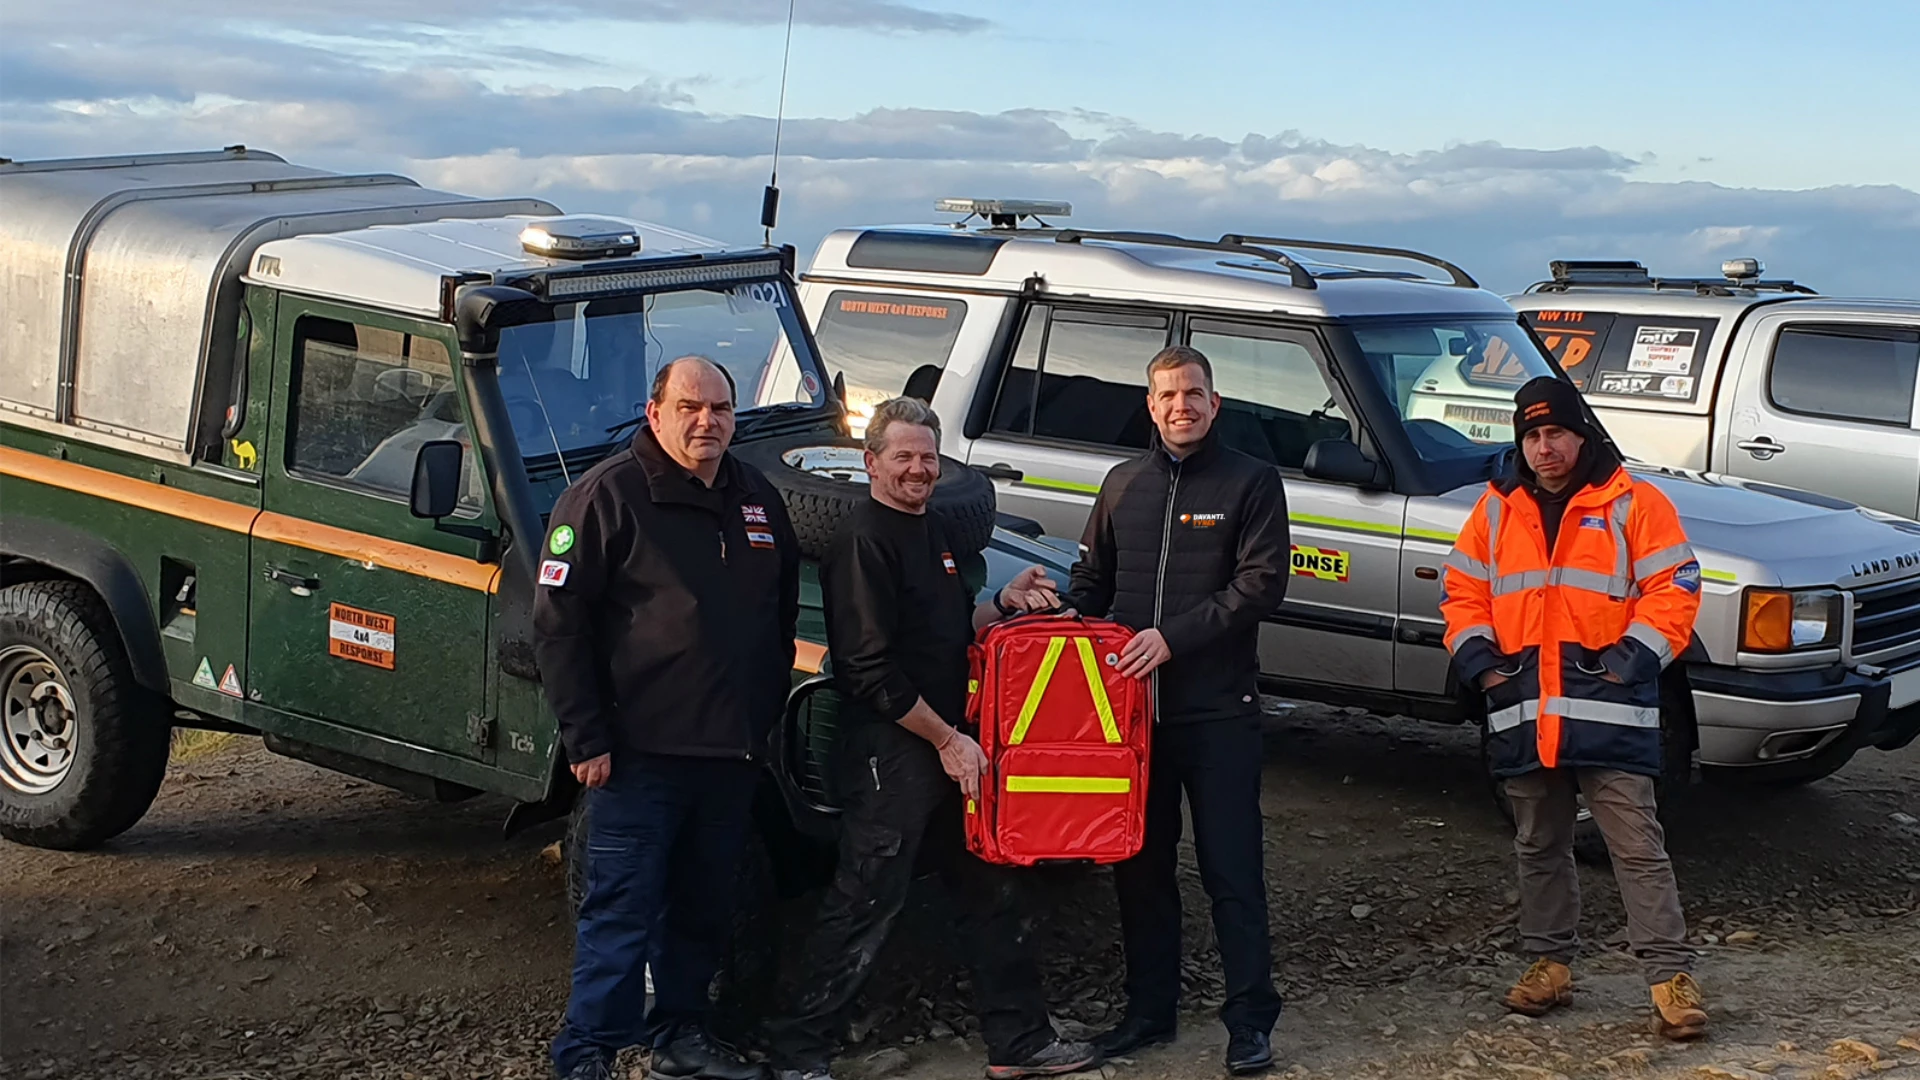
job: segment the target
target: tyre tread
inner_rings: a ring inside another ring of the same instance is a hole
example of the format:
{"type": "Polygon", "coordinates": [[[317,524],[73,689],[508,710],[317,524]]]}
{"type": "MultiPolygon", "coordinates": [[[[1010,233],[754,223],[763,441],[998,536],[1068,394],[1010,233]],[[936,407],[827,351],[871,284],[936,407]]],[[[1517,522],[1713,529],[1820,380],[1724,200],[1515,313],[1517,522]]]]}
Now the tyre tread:
{"type": "Polygon", "coordinates": [[[86,702],[85,735],[94,747],[73,764],[81,789],[67,810],[50,816],[42,803],[52,795],[23,799],[0,792],[0,836],[30,846],[63,850],[92,848],[127,830],[146,813],[164,778],[171,732],[156,699],[137,685],[109,609],[89,585],[73,580],[40,580],[0,589],[0,637],[24,637],[63,664],[74,693],[86,702]]]}

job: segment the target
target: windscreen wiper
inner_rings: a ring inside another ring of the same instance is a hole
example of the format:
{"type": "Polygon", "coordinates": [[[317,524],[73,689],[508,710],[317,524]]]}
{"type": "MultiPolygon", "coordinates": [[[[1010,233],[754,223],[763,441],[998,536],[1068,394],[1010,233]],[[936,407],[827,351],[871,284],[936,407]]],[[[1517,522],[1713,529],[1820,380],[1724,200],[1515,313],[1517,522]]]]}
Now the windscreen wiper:
{"type": "Polygon", "coordinates": [[[781,418],[789,418],[798,413],[826,412],[820,406],[803,402],[786,402],[762,407],[740,421],[736,427],[735,439],[759,431],[773,425],[781,418]]]}
{"type": "Polygon", "coordinates": [[[609,436],[615,436],[646,421],[646,414],[642,413],[633,417],[610,426],[604,429],[609,436]]]}

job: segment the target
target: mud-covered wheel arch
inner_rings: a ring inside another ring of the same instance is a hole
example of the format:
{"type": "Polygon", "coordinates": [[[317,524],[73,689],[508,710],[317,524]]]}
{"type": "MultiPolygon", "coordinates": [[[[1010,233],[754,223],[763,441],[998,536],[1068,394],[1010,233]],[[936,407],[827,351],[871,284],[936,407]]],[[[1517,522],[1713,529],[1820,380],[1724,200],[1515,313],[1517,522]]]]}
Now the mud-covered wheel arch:
{"type": "MultiPolygon", "coordinates": [[[[811,435],[753,441],[732,448],[737,457],[759,468],[780,491],[804,557],[821,558],[839,524],[864,497],[867,483],[859,440],[811,435]]],[[[960,461],[942,455],[941,474],[928,509],[939,516],[958,557],[970,557],[987,547],[996,517],[996,495],[991,481],[960,461]]]]}

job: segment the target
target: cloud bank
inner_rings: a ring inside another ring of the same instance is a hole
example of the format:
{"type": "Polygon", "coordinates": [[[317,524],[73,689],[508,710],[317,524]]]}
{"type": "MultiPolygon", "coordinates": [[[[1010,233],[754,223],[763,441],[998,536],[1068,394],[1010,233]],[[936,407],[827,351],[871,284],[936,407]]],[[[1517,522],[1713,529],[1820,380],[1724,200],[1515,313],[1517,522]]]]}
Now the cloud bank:
{"type": "MultiPolygon", "coordinates": [[[[214,147],[240,141],[326,168],[404,171],[428,184],[476,194],[538,193],[572,209],[627,213],[742,241],[757,238],[757,212],[774,132],[771,118],[703,111],[696,86],[657,79],[580,89],[557,86],[565,73],[604,68],[602,59],[516,45],[511,28],[528,19],[782,24],[787,6],[777,0],[421,0],[396,19],[387,0],[340,0],[321,12],[311,5],[257,4],[252,22],[230,22],[214,0],[180,0],[159,16],[150,4],[100,0],[80,28],[54,8],[14,17],[0,51],[3,153],[18,158],[214,147]]],[[[1542,276],[1550,258],[1638,258],[1664,274],[1706,274],[1731,255],[1758,255],[1771,270],[1833,293],[1920,296],[1920,193],[1893,186],[1775,190],[1636,180],[1639,160],[1607,147],[1528,148],[1456,141],[1413,152],[1339,143],[1287,129],[1279,108],[1274,130],[1239,137],[1147,130],[1123,118],[1088,111],[1025,109],[991,113],[899,107],[842,117],[789,117],[782,142],[783,238],[808,250],[828,228],[929,218],[937,196],[1063,197],[1075,203],[1074,224],[1215,234],[1235,230],[1417,246],[1454,259],[1492,287],[1510,291],[1542,276]]],[[[801,19],[820,26],[877,33],[975,34],[989,28],[983,20],[890,0],[813,0],[801,19]]]]}

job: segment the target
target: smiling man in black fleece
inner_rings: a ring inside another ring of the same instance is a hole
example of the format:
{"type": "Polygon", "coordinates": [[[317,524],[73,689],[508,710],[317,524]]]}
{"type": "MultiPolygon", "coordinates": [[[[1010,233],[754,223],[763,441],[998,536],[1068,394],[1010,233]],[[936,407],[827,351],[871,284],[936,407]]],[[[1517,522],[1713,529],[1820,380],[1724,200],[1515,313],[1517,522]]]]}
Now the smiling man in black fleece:
{"type": "Polygon", "coordinates": [[[1109,618],[1139,631],[1121,654],[1120,673],[1154,680],[1156,708],[1144,843],[1140,854],[1115,866],[1127,968],[1127,1011],[1121,1023],[1095,1040],[1109,1058],[1174,1038],[1181,977],[1181,896],[1176,875],[1183,788],[1191,805],[1199,870],[1211,907],[1227,987],[1219,1015],[1229,1034],[1227,1069],[1239,1075],[1271,1067],[1270,1034],[1283,1006],[1272,981],[1260,796],[1263,751],[1257,695],[1259,625],[1284,599],[1290,567],[1288,514],[1279,472],[1270,465],[1220,444],[1211,429],[1221,405],[1207,357],[1191,347],[1173,345],[1148,363],[1148,406],[1159,438],[1144,455],[1114,467],[1105,477],[1083,540],[1084,554],[1073,570],[1068,603],[1084,614],[1109,618]]]}
{"type": "Polygon", "coordinates": [[[802,985],[791,1013],[770,1026],[772,1049],[781,1080],[825,1080],[843,1012],[860,990],[905,901],[922,845],[932,845],[945,883],[957,900],[955,913],[971,963],[991,1079],[1060,1075],[1098,1063],[1092,1046],[1054,1037],[1020,902],[1019,870],[986,864],[964,850],[961,797],[977,800],[986,759],[965,720],[969,645],[977,628],[1014,613],[1051,610],[1058,604],[1054,584],[1037,565],[1023,571],[995,597],[977,606],[940,519],[926,511],[940,473],[938,417],[923,402],[902,397],[880,404],[865,432],[871,497],[842,522],[820,566],[832,668],[851,728],[837,754],[843,811],[838,869],[797,969],[802,985]]]}

